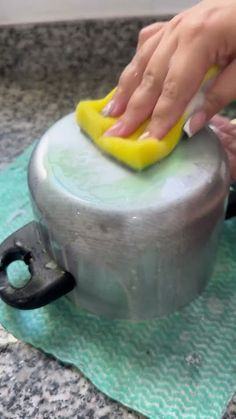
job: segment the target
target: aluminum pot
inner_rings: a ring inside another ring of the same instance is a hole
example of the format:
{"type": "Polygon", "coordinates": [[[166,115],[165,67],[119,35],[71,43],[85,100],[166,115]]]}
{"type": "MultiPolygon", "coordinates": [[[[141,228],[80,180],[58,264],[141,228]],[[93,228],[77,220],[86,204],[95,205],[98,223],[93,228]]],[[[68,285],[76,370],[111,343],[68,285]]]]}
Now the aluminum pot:
{"type": "MultiPolygon", "coordinates": [[[[0,296],[8,304],[21,309],[30,309],[40,307],[65,294],[77,305],[95,314],[112,318],[139,320],[154,318],[173,312],[191,301],[203,291],[211,275],[220,233],[225,215],[230,185],[228,162],[223,149],[213,131],[207,128],[190,140],[183,139],[175,151],[168,158],[141,173],[135,173],[104,156],[77,127],[73,113],[55,124],[43,137],[34,151],[29,165],[28,180],[35,220],[6,239],[0,247],[0,296]],[[31,279],[24,287],[17,289],[10,284],[7,274],[7,268],[14,260],[23,260],[29,267],[31,279]]],[[[232,216],[235,211],[235,192],[231,194],[228,215],[232,216]]]]}

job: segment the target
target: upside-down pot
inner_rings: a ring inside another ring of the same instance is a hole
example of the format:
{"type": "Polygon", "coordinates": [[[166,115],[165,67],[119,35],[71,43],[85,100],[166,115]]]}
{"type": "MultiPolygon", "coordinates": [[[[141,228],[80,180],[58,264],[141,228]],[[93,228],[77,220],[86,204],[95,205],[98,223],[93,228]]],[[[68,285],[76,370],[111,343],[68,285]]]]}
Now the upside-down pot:
{"type": "Polygon", "coordinates": [[[35,148],[29,165],[28,178],[29,189],[35,220],[8,237],[0,246],[0,296],[8,304],[21,309],[30,309],[42,306],[65,294],[78,306],[98,315],[114,318],[141,320],[158,317],[173,312],[191,301],[203,291],[212,273],[219,237],[227,209],[227,218],[236,214],[235,192],[232,188],[229,200],[230,181],[228,163],[225,153],[214,132],[207,128],[189,140],[183,139],[173,153],[161,162],[142,172],[136,173],[103,155],[77,127],[73,114],[69,114],[49,129],[35,148]],[[20,289],[11,286],[6,269],[14,260],[22,260],[28,265],[32,279],[20,289]]]}

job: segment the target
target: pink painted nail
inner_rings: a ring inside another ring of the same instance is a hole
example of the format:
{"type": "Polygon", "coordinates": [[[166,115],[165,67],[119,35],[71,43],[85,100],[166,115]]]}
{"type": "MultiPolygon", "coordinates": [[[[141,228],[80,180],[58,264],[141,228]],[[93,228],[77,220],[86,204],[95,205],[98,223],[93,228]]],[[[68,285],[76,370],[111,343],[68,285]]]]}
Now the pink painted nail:
{"type": "Polygon", "coordinates": [[[103,136],[120,136],[122,135],[122,131],[124,126],[124,123],[121,121],[119,121],[115,124],[104,133],[103,136]]]}
{"type": "Polygon", "coordinates": [[[113,108],[114,104],[114,100],[112,100],[103,108],[102,113],[105,117],[110,115],[111,112],[113,108]]]}
{"type": "Polygon", "coordinates": [[[137,139],[141,141],[146,139],[149,138],[150,138],[150,132],[148,131],[145,132],[137,139]]]}
{"type": "Polygon", "coordinates": [[[197,112],[193,115],[193,116],[188,119],[184,126],[184,131],[188,136],[190,138],[202,128],[206,125],[207,120],[207,116],[205,111],[201,110],[197,112]]]}
{"type": "Polygon", "coordinates": [[[154,138],[161,141],[165,136],[168,132],[168,130],[164,124],[163,126],[163,122],[161,118],[159,118],[155,120],[155,127],[151,127],[149,133],[149,137],[154,138]]]}
{"type": "Polygon", "coordinates": [[[120,114],[122,114],[124,110],[124,105],[123,107],[122,103],[116,102],[115,99],[114,100],[111,107],[109,111],[109,116],[114,117],[118,117],[122,115],[120,114]]]}
{"type": "Polygon", "coordinates": [[[115,99],[112,99],[104,108],[102,111],[102,113],[105,117],[109,116],[113,117],[117,117],[121,115],[123,110],[123,105],[120,103],[115,101],[115,99]]]}

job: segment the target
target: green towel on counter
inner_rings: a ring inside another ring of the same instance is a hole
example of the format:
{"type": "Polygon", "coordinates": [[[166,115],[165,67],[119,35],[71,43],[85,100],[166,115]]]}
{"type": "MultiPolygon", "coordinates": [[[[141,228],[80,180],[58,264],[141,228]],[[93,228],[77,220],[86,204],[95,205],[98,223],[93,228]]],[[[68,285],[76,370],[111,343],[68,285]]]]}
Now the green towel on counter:
{"type": "MultiPolygon", "coordinates": [[[[236,389],[236,219],[225,222],[223,235],[221,240],[213,278],[204,294],[181,311],[163,319],[134,324],[128,322],[101,320],[73,306],[65,297],[46,307],[31,311],[18,311],[0,302],[0,322],[10,332],[17,337],[53,355],[62,361],[75,365],[102,391],[111,397],[151,418],[164,418],[209,419],[220,418],[229,399],[236,389]]],[[[31,150],[30,148],[9,168],[0,174],[0,241],[24,224],[32,220],[32,216],[26,183],[27,165],[31,150]]]]}

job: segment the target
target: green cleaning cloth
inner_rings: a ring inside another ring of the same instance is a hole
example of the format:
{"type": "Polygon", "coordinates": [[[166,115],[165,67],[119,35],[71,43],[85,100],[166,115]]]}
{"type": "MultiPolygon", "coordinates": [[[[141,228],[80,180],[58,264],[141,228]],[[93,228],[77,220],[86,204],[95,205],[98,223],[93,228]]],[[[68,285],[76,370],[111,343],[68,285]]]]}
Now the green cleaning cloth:
{"type": "MultiPolygon", "coordinates": [[[[163,319],[134,324],[123,321],[110,321],[99,319],[77,308],[65,297],[43,308],[30,311],[18,311],[0,302],[0,321],[7,330],[17,337],[53,355],[62,361],[75,365],[102,391],[111,397],[151,418],[166,418],[209,419],[220,418],[230,397],[236,389],[236,220],[230,220],[225,223],[213,277],[206,291],[199,298],[182,310],[163,319]]],[[[31,150],[29,149],[8,169],[0,174],[0,237],[1,241],[12,232],[31,220],[32,216],[26,182],[27,165],[31,150]]]]}

